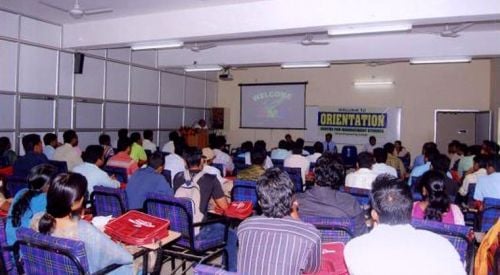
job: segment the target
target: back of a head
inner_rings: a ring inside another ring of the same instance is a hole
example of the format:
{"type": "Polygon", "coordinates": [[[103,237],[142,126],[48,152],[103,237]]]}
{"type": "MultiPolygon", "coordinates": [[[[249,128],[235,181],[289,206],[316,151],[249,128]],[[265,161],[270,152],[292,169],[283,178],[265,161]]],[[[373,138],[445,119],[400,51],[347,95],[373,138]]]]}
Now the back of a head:
{"type": "Polygon", "coordinates": [[[422,154],[424,154],[429,150],[437,150],[437,146],[436,143],[432,142],[428,142],[424,143],[424,144],[422,148],[422,154]]]}
{"type": "Polygon", "coordinates": [[[157,169],[160,167],[164,166],[164,161],[165,163],[163,156],[160,152],[154,152],[149,158],[148,162],[148,166],[156,170],[157,169]]]}
{"type": "Polygon", "coordinates": [[[396,146],[392,143],[388,142],[389,143],[384,144],[383,148],[387,153],[388,154],[393,154],[395,147],[396,146]]]}
{"type": "Polygon", "coordinates": [[[442,215],[449,210],[450,204],[450,200],[446,192],[446,184],[445,186],[446,175],[438,171],[434,171],[430,170],[423,174],[419,184],[426,190],[426,196],[424,197],[429,203],[425,210],[424,218],[428,220],[432,220],[442,222],[442,215]]]}
{"type": "Polygon", "coordinates": [[[153,140],[153,131],[151,130],[145,130],[144,129],[143,134],[144,139],[147,139],[151,141],[153,140]]]}
{"type": "Polygon", "coordinates": [[[360,152],[362,153],[358,154],[358,158],[357,163],[358,161],[359,168],[364,168],[371,169],[372,165],[374,164],[374,160],[373,155],[367,152],[360,152]]]}
{"type": "Polygon", "coordinates": [[[35,145],[39,144],[41,141],[40,136],[37,134],[30,134],[23,136],[22,141],[23,147],[25,152],[32,152],[34,149],[35,145]]]}
{"type": "Polygon", "coordinates": [[[105,145],[110,146],[111,142],[110,136],[106,134],[101,134],[99,137],[99,144],[101,145],[105,145]]]}
{"type": "Polygon", "coordinates": [[[226,140],[224,136],[217,136],[215,142],[216,148],[219,149],[223,149],[226,144],[226,140]]]}
{"type": "Polygon", "coordinates": [[[63,139],[64,143],[71,143],[73,139],[77,138],[77,135],[75,131],[73,130],[66,130],[63,134],[63,139]]]}
{"type": "Polygon", "coordinates": [[[300,138],[297,138],[295,142],[296,143],[303,148],[305,143],[304,139],[300,138]]]}
{"type": "Polygon", "coordinates": [[[169,140],[175,142],[176,139],[179,138],[179,133],[178,135],[177,131],[171,131],[169,134],[169,140]]]}
{"type": "Polygon", "coordinates": [[[496,171],[494,172],[500,172],[500,155],[493,155],[489,158],[487,166],[492,168],[496,171]]]}
{"type": "Polygon", "coordinates": [[[385,149],[378,147],[373,150],[373,153],[376,163],[386,163],[387,159],[387,152],[385,149]]]}
{"type": "Polygon", "coordinates": [[[405,224],[409,224],[411,221],[412,209],[413,205],[412,196],[409,186],[404,182],[394,177],[385,174],[377,177],[372,186],[371,197],[372,195],[372,206],[374,210],[378,215],[379,223],[392,225],[405,224]]]}
{"type": "Polygon", "coordinates": [[[130,136],[130,141],[131,139],[132,143],[137,143],[141,140],[141,136],[139,132],[133,132],[130,136]]]}
{"type": "Polygon", "coordinates": [[[314,169],[315,179],[315,183],[320,186],[329,186],[334,189],[338,189],[343,183],[345,174],[343,164],[339,163],[335,155],[329,152],[325,152],[321,157],[317,159],[315,168],[314,169]]]}
{"type": "Polygon", "coordinates": [[[44,214],[39,224],[39,232],[45,234],[49,234],[53,231],[55,224],[55,218],[62,218],[72,214],[72,209],[73,204],[80,201],[84,196],[87,189],[87,181],[85,177],[77,173],[61,173],[55,177],[47,192],[47,199],[46,214],[44,214]]]}
{"type": "Polygon", "coordinates": [[[266,142],[263,140],[257,140],[254,144],[254,149],[259,150],[267,151],[266,146],[266,142]]]}
{"type": "Polygon", "coordinates": [[[294,154],[301,155],[303,150],[303,146],[301,146],[301,144],[297,142],[293,142],[292,145],[292,154],[294,154]]]}
{"type": "Polygon", "coordinates": [[[178,155],[179,156],[183,156],[184,152],[184,151],[186,147],[185,141],[183,137],[177,137],[174,141],[174,153],[178,155]]]}
{"type": "Polygon", "coordinates": [[[293,201],[292,201],[294,193],[294,185],[287,173],[275,167],[267,170],[257,181],[256,187],[259,204],[263,213],[266,217],[281,218],[290,215],[293,201]]]}
{"type": "Polygon", "coordinates": [[[424,155],[428,162],[431,162],[441,154],[437,148],[430,147],[425,151],[424,155]]]}
{"type": "Polygon", "coordinates": [[[450,164],[450,160],[447,155],[441,154],[437,154],[432,160],[431,158],[431,163],[433,170],[438,171],[445,174],[448,172],[450,164]]]}
{"type": "Polygon", "coordinates": [[[46,133],[43,137],[43,141],[46,146],[51,144],[52,142],[57,141],[57,136],[53,133],[46,133]]]}
{"type": "Polygon", "coordinates": [[[119,128],[118,135],[118,139],[127,138],[128,136],[128,129],[124,128],[120,129],[119,128]]]}
{"type": "Polygon", "coordinates": [[[118,140],[117,145],[117,149],[119,152],[123,152],[127,150],[132,144],[131,140],[129,138],[125,137],[118,140]]]}
{"type": "Polygon", "coordinates": [[[251,153],[251,163],[254,165],[258,165],[263,166],[264,163],[266,159],[267,155],[265,151],[261,149],[256,149],[254,148],[251,153]]]}
{"type": "Polygon", "coordinates": [[[278,144],[278,148],[281,149],[285,149],[286,151],[287,147],[287,144],[285,140],[280,140],[278,144]]]}
{"type": "Polygon", "coordinates": [[[88,163],[92,163],[95,164],[98,160],[103,158],[104,150],[104,148],[102,146],[98,145],[89,145],[87,147],[82,155],[83,162],[84,161],[88,163]]]}
{"type": "Polygon", "coordinates": [[[190,168],[197,167],[201,165],[202,153],[198,148],[194,147],[187,147],[184,151],[183,157],[187,164],[188,168],[190,168]]]}
{"type": "Polygon", "coordinates": [[[254,147],[252,141],[246,141],[241,144],[241,152],[244,153],[248,152],[252,152],[252,151],[254,147]]]}
{"type": "Polygon", "coordinates": [[[478,166],[480,168],[487,168],[488,159],[485,155],[479,154],[475,156],[473,160],[478,166]]]}
{"type": "Polygon", "coordinates": [[[322,142],[316,141],[318,142],[315,142],[313,146],[314,148],[314,152],[317,153],[321,153],[321,155],[324,151],[324,147],[322,142]]]}
{"type": "Polygon", "coordinates": [[[10,145],[10,141],[8,137],[0,137],[0,154],[1,154],[7,150],[9,149],[10,145]]]}

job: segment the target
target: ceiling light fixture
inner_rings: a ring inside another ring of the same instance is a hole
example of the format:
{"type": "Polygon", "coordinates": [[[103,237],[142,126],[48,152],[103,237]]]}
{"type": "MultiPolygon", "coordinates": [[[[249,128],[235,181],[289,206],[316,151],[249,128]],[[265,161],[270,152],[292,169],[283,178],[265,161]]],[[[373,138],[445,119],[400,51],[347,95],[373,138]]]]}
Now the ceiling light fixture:
{"type": "Polygon", "coordinates": [[[282,69],[289,69],[308,68],[326,68],[330,67],[330,62],[293,62],[291,63],[282,63],[281,66],[282,69]]]}
{"type": "Polygon", "coordinates": [[[419,58],[414,58],[410,59],[410,64],[429,64],[450,63],[467,63],[471,62],[472,58],[470,57],[465,56],[461,57],[439,57],[419,58]]]}
{"type": "Polygon", "coordinates": [[[359,88],[368,87],[377,87],[388,86],[392,86],[396,83],[394,81],[390,80],[358,80],[353,83],[355,87],[359,88]]]}
{"type": "Polygon", "coordinates": [[[184,69],[185,72],[201,72],[214,71],[218,71],[222,70],[222,67],[218,65],[189,65],[191,66],[186,66],[184,69]]]}
{"type": "Polygon", "coordinates": [[[374,26],[366,25],[361,25],[357,26],[355,25],[336,27],[330,28],[328,31],[328,35],[332,36],[351,35],[362,34],[377,33],[394,32],[398,32],[407,31],[412,29],[412,24],[395,24],[393,25],[372,25],[374,26]]]}
{"type": "Polygon", "coordinates": [[[165,42],[160,42],[142,43],[136,44],[131,46],[131,49],[135,51],[139,50],[160,49],[167,49],[178,48],[183,47],[184,43],[181,41],[169,41],[165,42]]]}

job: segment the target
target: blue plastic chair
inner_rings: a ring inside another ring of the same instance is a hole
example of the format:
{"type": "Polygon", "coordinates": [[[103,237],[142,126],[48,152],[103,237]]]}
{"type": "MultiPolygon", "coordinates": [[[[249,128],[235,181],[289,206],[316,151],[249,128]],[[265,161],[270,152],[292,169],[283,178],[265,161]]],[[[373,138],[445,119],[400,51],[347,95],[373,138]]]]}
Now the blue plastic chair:
{"type": "Polygon", "coordinates": [[[352,145],[346,145],[342,147],[342,149],[341,154],[344,166],[346,167],[344,168],[352,168],[356,167],[357,158],[357,154],[358,155],[356,146],[352,145]]]}

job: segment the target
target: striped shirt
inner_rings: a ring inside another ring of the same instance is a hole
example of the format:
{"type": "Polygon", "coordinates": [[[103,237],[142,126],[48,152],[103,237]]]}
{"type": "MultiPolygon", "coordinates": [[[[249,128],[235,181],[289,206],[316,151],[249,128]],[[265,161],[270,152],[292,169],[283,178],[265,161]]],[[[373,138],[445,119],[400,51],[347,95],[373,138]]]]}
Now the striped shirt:
{"type": "Polygon", "coordinates": [[[319,270],[321,257],[321,237],[320,233],[314,226],[292,218],[288,216],[284,218],[269,218],[262,216],[258,216],[247,219],[239,226],[238,231],[239,248],[238,255],[238,272],[244,274],[252,275],[253,274],[300,274],[304,272],[314,272],[319,270]]]}

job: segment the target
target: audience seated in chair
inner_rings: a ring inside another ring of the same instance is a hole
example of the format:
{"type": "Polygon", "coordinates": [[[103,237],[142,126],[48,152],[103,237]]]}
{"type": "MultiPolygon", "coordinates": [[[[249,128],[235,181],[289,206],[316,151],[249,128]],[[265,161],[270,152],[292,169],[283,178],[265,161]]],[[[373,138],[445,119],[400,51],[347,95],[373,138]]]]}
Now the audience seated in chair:
{"type": "Polygon", "coordinates": [[[303,215],[324,217],[345,218],[353,219],[355,222],[355,235],[360,235],[366,231],[366,226],[363,212],[359,204],[355,198],[347,193],[337,191],[344,181],[344,168],[342,164],[338,162],[333,153],[325,153],[316,161],[315,174],[315,186],[303,193],[297,194],[297,198],[299,207],[299,215],[303,215]]]}
{"type": "Polygon", "coordinates": [[[321,142],[317,141],[318,142],[315,142],[313,147],[314,149],[314,153],[307,156],[307,160],[308,159],[310,163],[316,163],[317,159],[323,154],[324,148],[323,144],[321,142]]]}
{"type": "Polygon", "coordinates": [[[373,184],[372,192],[372,217],[374,221],[374,229],[369,233],[353,239],[346,246],[344,252],[345,260],[350,273],[359,275],[368,274],[427,274],[452,275],[466,274],[459,255],[451,243],[446,239],[432,232],[423,230],[417,230],[411,226],[412,199],[409,186],[401,181],[389,176],[379,176],[373,184]]]}
{"type": "Polygon", "coordinates": [[[130,139],[126,138],[122,138],[118,140],[118,153],[116,154],[108,160],[107,165],[108,166],[124,168],[127,170],[127,174],[129,177],[139,168],[137,162],[133,160],[130,156],[130,152],[132,144],[130,139]]]}
{"type": "Polygon", "coordinates": [[[147,163],[147,156],[145,151],[142,145],[143,141],[139,132],[134,132],[130,135],[130,139],[132,143],[130,154],[130,156],[133,160],[137,162],[139,167],[142,167],[143,164],[147,163]]]}
{"type": "Polygon", "coordinates": [[[487,175],[487,157],[483,155],[478,155],[473,157],[473,165],[472,169],[470,173],[466,174],[460,187],[458,191],[461,196],[466,197],[468,193],[469,187],[469,185],[473,183],[473,184],[477,183],[478,178],[487,175]]]}
{"type": "Polygon", "coordinates": [[[406,176],[406,169],[402,161],[398,158],[396,148],[393,143],[386,143],[383,148],[387,153],[387,157],[386,164],[396,169],[397,172],[400,178],[404,180],[406,176]]]}
{"type": "Polygon", "coordinates": [[[115,179],[114,177],[110,177],[107,173],[100,168],[104,163],[104,149],[99,145],[88,145],[82,156],[84,161],[85,162],[73,168],[73,172],[78,173],[82,175],[86,178],[88,185],[87,184],[88,189],[87,191],[90,195],[94,190],[94,186],[100,185],[105,187],[118,188],[120,187],[120,182],[115,179]]]}
{"type": "Polygon", "coordinates": [[[208,147],[202,149],[202,158],[203,172],[209,174],[216,176],[216,177],[219,182],[219,183],[223,184],[227,181],[222,177],[220,170],[212,165],[215,157],[213,150],[208,147]]]}
{"type": "Polygon", "coordinates": [[[347,187],[351,187],[365,189],[370,190],[373,182],[377,176],[377,174],[371,170],[373,163],[374,163],[374,159],[372,154],[367,152],[362,152],[358,155],[357,166],[357,171],[350,173],[346,176],[345,185],[347,187]]]}
{"type": "Polygon", "coordinates": [[[25,155],[18,158],[15,162],[13,168],[13,175],[15,176],[24,177],[28,175],[33,167],[42,164],[48,163],[49,160],[47,158],[43,153],[43,148],[41,140],[39,135],[35,134],[29,134],[22,137],[22,143],[25,153],[25,155]]]}
{"type": "Polygon", "coordinates": [[[494,155],[489,158],[487,165],[487,176],[479,177],[477,182],[475,191],[474,196],[474,200],[478,202],[476,203],[480,209],[481,205],[485,197],[497,199],[500,199],[500,155],[494,155]]]}
{"type": "Polygon", "coordinates": [[[287,142],[284,140],[280,140],[278,144],[278,148],[272,150],[271,153],[271,159],[274,160],[283,160],[287,158],[290,154],[290,152],[287,147],[287,142]]]}
{"type": "Polygon", "coordinates": [[[55,152],[55,149],[60,145],[57,139],[57,135],[56,135],[53,133],[46,133],[43,137],[43,141],[44,145],[43,152],[49,160],[52,160],[55,152]]]}
{"type": "Polygon", "coordinates": [[[300,168],[301,169],[301,173],[302,181],[304,184],[306,181],[306,174],[308,173],[309,169],[310,163],[308,159],[302,155],[303,147],[303,143],[299,142],[294,142],[296,143],[293,143],[292,155],[289,155],[284,161],[284,167],[296,168],[300,168]]]}
{"type": "Polygon", "coordinates": [[[175,147],[175,152],[170,154],[166,155],[164,159],[165,161],[164,165],[164,169],[170,171],[171,179],[172,184],[174,184],[174,177],[180,172],[184,172],[186,169],[186,165],[185,161],[182,156],[183,156],[184,151],[185,147],[186,147],[185,142],[183,137],[179,137],[174,141],[175,147]]]}
{"type": "Polygon", "coordinates": [[[446,176],[440,172],[430,170],[432,171],[425,172],[420,181],[421,190],[423,201],[414,202],[413,206],[412,215],[413,218],[437,221],[449,224],[465,225],[464,217],[459,207],[451,202],[446,192],[446,184],[445,186],[446,176]]]}
{"type": "Polygon", "coordinates": [[[28,189],[23,189],[18,192],[14,198],[10,207],[6,224],[6,231],[7,243],[12,246],[16,240],[15,232],[17,228],[24,227],[29,228],[32,217],[37,213],[44,212],[47,204],[47,198],[46,193],[49,187],[50,182],[57,172],[56,168],[48,164],[40,164],[40,165],[33,167],[28,177],[28,189]]]}
{"type": "Polygon", "coordinates": [[[59,174],[52,182],[47,193],[47,205],[45,214],[36,216],[32,221],[31,228],[43,234],[47,234],[55,237],[64,238],[82,241],[85,246],[90,272],[94,272],[114,263],[124,265],[110,274],[133,274],[133,269],[132,264],[133,258],[131,254],[123,247],[119,244],[115,243],[111,239],[88,222],[83,220],[78,220],[80,215],[85,193],[87,189],[87,183],[85,177],[76,173],[70,173],[66,174],[59,174]]]}
{"type": "Polygon", "coordinates": [[[383,174],[388,174],[394,177],[398,177],[397,170],[393,167],[389,165],[386,164],[388,155],[387,151],[382,148],[378,147],[373,150],[374,152],[375,163],[372,166],[372,171],[378,175],[383,174]]]}
{"type": "Polygon", "coordinates": [[[265,170],[263,166],[267,156],[264,150],[256,150],[254,149],[251,153],[251,157],[252,165],[244,170],[238,171],[237,178],[238,179],[242,180],[255,181],[263,174],[264,174],[265,170]]]}
{"type": "Polygon", "coordinates": [[[11,143],[8,137],[0,137],[0,157],[2,157],[6,158],[7,162],[5,166],[12,166],[16,160],[17,158],[17,154],[11,149],[12,147],[11,143]]]}
{"type": "Polygon", "coordinates": [[[459,183],[452,179],[452,176],[448,168],[449,166],[450,161],[448,157],[446,155],[442,154],[438,154],[435,158],[431,160],[431,170],[437,171],[442,173],[446,175],[445,180],[446,192],[450,198],[451,201],[454,202],[459,188],[459,183]]]}
{"type": "Polygon", "coordinates": [[[115,155],[115,153],[113,148],[111,145],[111,140],[109,135],[105,134],[101,134],[99,137],[99,144],[103,147],[104,151],[103,156],[104,154],[104,164],[106,164],[109,159],[113,156],[115,155]]]}
{"type": "Polygon", "coordinates": [[[143,133],[142,148],[143,146],[144,150],[148,150],[152,153],[156,152],[157,150],[157,146],[154,142],[153,144],[153,131],[151,130],[144,130],[143,133]]]}
{"type": "Polygon", "coordinates": [[[257,183],[257,191],[259,203],[264,216],[253,216],[242,222],[238,228],[239,249],[238,254],[238,272],[251,275],[256,274],[300,274],[304,272],[315,272],[319,270],[321,257],[321,234],[313,225],[302,222],[298,217],[297,206],[293,199],[294,191],[294,185],[286,173],[277,168],[272,168],[267,170],[257,183]]]}
{"type": "Polygon", "coordinates": [[[232,159],[230,155],[223,151],[226,145],[226,140],[224,136],[217,136],[215,142],[215,146],[213,150],[215,157],[213,161],[214,163],[218,163],[223,164],[226,170],[225,172],[232,173],[235,167],[232,159]]]}
{"type": "Polygon", "coordinates": [[[63,133],[64,144],[56,148],[53,156],[53,160],[62,161],[67,161],[68,171],[72,171],[74,167],[84,162],[81,157],[81,153],[77,147],[78,145],[78,136],[74,130],[68,130],[63,133]]]}
{"type": "MultiPolygon", "coordinates": [[[[268,169],[274,166],[274,165],[271,158],[268,155],[267,149],[266,146],[267,146],[265,141],[263,140],[257,140],[254,145],[254,150],[260,150],[266,153],[266,158],[263,165],[264,169],[268,169]]],[[[250,161],[251,163],[251,160],[250,161]]]]}
{"type": "Polygon", "coordinates": [[[423,174],[431,169],[431,163],[440,153],[438,149],[436,148],[434,143],[425,143],[424,146],[422,150],[424,155],[423,156],[423,164],[418,166],[415,164],[411,172],[407,182],[410,187],[412,183],[412,178],[422,176],[423,174]]]}
{"type": "Polygon", "coordinates": [[[175,141],[179,138],[179,133],[178,135],[177,131],[171,131],[169,134],[169,141],[163,145],[161,152],[169,153],[171,154],[175,152],[175,144],[174,146],[175,141]]]}
{"type": "Polygon", "coordinates": [[[146,199],[146,195],[151,192],[158,192],[173,196],[173,191],[163,175],[161,174],[164,168],[164,160],[161,153],[153,153],[150,159],[147,167],[137,170],[130,178],[127,184],[126,189],[129,207],[132,209],[139,209],[143,207],[143,204],[146,199]]]}

